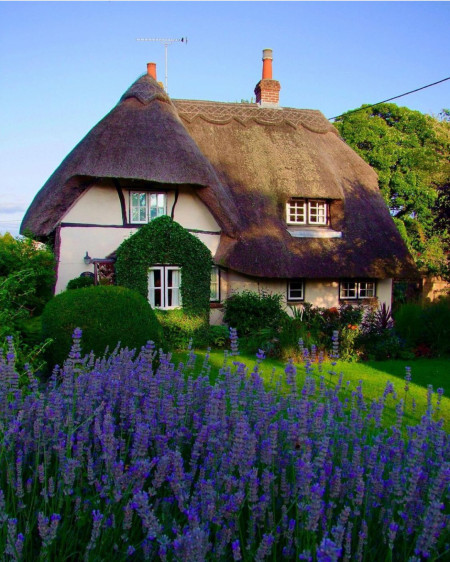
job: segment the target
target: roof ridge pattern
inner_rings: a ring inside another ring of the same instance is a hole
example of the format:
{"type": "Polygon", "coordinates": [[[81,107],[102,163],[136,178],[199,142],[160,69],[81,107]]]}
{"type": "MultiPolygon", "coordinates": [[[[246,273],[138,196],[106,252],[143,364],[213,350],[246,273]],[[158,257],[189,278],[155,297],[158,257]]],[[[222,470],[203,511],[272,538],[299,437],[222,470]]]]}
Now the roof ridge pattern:
{"type": "Polygon", "coordinates": [[[279,125],[285,123],[297,129],[300,125],[313,132],[323,134],[329,132],[338,132],[319,110],[284,108],[275,109],[269,108],[262,108],[255,104],[226,103],[222,102],[199,101],[172,99],[173,103],[177,109],[179,116],[189,123],[199,118],[213,124],[226,124],[234,120],[245,126],[251,122],[256,122],[262,125],[279,125]]]}
{"type": "Polygon", "coordinates": [[[155,100],[158,100],[170,104],[172,103],[168,95],[155,83],[155,85],[151,83],[149,77],[143,76],[134,83],[121,97],[119,103],[130,98],[137,98],[142,104],[146,105],[155,100]]]}

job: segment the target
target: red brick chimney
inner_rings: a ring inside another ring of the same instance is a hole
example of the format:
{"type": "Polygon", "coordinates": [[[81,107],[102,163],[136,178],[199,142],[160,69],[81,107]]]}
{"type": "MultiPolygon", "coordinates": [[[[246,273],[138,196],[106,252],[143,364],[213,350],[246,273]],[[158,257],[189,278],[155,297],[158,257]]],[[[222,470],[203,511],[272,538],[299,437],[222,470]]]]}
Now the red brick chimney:
{"type": "Polygon", "coordinates": [[[153,78],[154,80],[158,79],[156,77],[156,63],[152,62],[148,62],[150,63],[147,63],[147,74],[153,78]]]}
{"type": "Polygon", "coordinates": [[[272,80],[272,62],[273,58],[272,53],[272,49],[263,49],[263,61],[262,78],[255,87],[256,103],[263,107],[279,107],[279,92],[281,88],[280,83],[276,80],[272,80]]]}

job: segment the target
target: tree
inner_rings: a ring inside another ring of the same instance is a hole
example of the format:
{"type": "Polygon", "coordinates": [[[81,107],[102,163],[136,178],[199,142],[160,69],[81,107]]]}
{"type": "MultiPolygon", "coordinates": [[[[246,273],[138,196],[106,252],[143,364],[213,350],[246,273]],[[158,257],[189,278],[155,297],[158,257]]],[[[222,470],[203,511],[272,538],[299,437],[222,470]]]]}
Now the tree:
{"type": "Polygon", "coordinates": [[[385,103],[372,107],[363,105],[359,110],[347,112],[334,123],[342,138],[367,162],[377,171],[380,189],[394,219],[419,268],[425,273],[449,276],[448,258],[449,244],[448,203],[448,187],[450,179],[450,124],[446,118],[447,114],[444,109],[440,120],[394,104],[385,103]]]}
{"type": "Polygon", "coordinates": [[[4,236],[0,235],[0,281],[10,278],[9,287],[16,286],[16,292],[12,291],[11,296],[16,302],[16,306],[27,310],[30,315],[37,315],[41,313],[47,301],[52,297],[55,278],[55,261],[54,256],[50,249],[43,244],[37,243],[29,238],[15,238],[7,232],[4,236]],[[15,284],[11,281],[20,278],[21,282],[15,284]]]}
{"type": "Polygon", "coordinates": [[[7,233],[0,237],[0,351],[10,349],[9,337],[12,336],[17,353],[17,362],[20,368],[27,362],[32,370],[39,369],[42,363],[40,357],[47,342],[29,341],[30,337],[25,335],[27,321],[41,313],[45,304],[52,296],[55,277],[55,260],[52,252],[42,244],[38,244],[27,238],[15,238],[7,233]]]}

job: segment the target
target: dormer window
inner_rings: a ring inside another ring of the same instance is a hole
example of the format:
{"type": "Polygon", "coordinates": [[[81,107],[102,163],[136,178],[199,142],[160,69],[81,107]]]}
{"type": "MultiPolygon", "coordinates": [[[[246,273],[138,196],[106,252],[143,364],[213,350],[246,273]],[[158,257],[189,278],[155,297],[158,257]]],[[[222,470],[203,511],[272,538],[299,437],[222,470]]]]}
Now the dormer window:
{"type": "Polygon", "coordinates": [[[297,199],[293,198],[287,202],[286,207],[287,224],[294,225],[326,226],[328,223],[328,205],[326,201],[322,200],[297,199]]]}
{"type": "Polygon", "coordinates": [[[166,193],[146,192],[130,192],[130,222],[142,224],[150,222],[153,219],[166,214],[166,193]]]}

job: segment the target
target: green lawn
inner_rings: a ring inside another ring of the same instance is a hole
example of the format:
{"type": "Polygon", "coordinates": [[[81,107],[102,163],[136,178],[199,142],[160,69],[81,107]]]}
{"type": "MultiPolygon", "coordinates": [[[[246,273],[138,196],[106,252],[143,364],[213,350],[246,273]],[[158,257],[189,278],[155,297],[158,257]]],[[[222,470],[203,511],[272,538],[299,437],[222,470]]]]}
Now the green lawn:
{"type": "MultiPolygon", "coordinates": [[[[393,360],[378,362],[348,363],[339,361],[334,369],[338,374],[342,372],[344,376],[344,388],[347,388],[345,383],[349,381],[348,392],[355,390],[361,379],[364,397],[369,401],[377,399],[382,395],[388,381],[392,382],[397,394],[397,401],[390,395],[387,399],[384,418],[384,423],[389,426],[396,418],[395,407],[399,400],[405,397],[405,366],[411,366],[412,380],[409,391],[406,397],[406,407],[405,420],[407,424],[416,424],[426,412],[427,406],[427,386],[432,384],[434,392],[440,387],[444,389],[444,394],[440,407],[440,411],[435,413],[434,419],[443,418],[446,431],[450,433],[450,358],[440,359],[417,359],[410,361],[393,360]],[[413,398],[416,404],[415,410],[412,409],[413,398]]],[[[284,375],[284,364],[280,361],[268,359],[263,361],[261,369],[262,376],[268,385],[272,379],[272,374],[275,369],[275,380],[284,375]]],[[[215,350],[211,352],[209,363],[211,367],[210,378],[215,380],[224,361],[224,352],[215,350]]],[[[251,372],[256,362],[255,357],[248,355],[241,355],[237,357],[228,357],[228,364],[237,361],[245,363],[251,372]]],[[[200,373],[206,352],[202,351],[196,351],[197,358],[194,372],[200,373]]],[[[335,384],[339,375],[330,376],[327,371],[331,370],[331,364],[325,364],[323,371],[326,381],[335,384]]],[[[173,353],[173,362],[187,361],[187,352],[173,353]]],[[[306,375],[303,365],[296,364],[300,385],[304,380],[306,375]]],[[[436,406],[437,394],[433,393],[432,404],[436,406]]],[[[314,372],[317,377],[317,367],[314,372]]]]}

